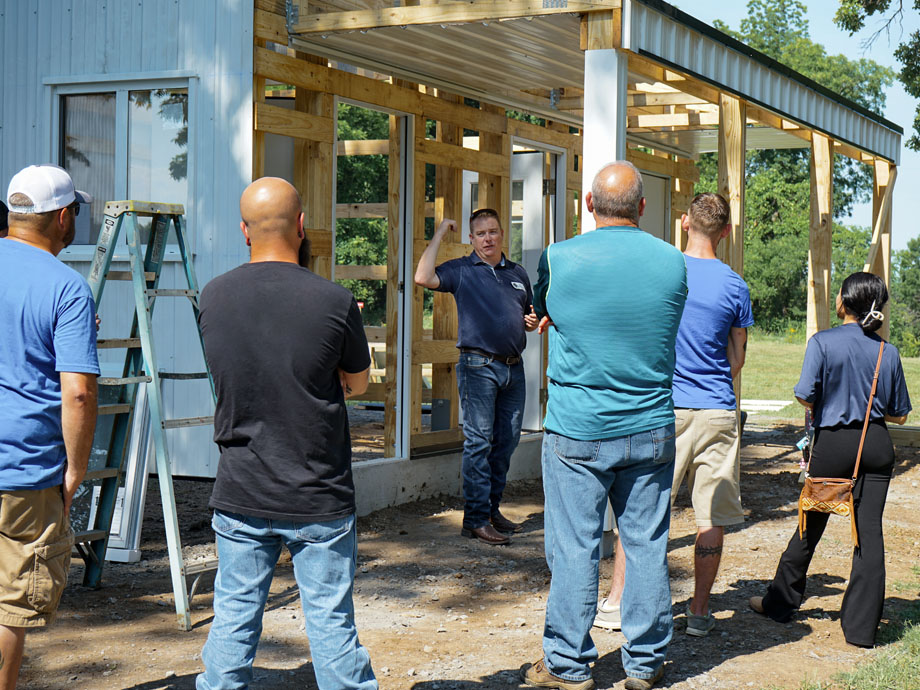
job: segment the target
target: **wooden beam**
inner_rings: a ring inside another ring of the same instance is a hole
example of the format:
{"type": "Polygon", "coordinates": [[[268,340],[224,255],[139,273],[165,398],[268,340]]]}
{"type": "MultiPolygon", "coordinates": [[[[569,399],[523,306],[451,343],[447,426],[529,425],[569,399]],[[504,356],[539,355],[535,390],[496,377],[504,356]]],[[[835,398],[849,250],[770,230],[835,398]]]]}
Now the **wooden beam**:
{"type": "Polygon", "coordinates": [[[412,435],[410,441],[410,448],[412,452],[426,450],[430,451],[439,450],[444,450],[452,448],[461,448],[464,441],[463,431],[460,428],[440,431],[420,432],[412,435]]]}
{"type": "Polygon", "coordinates": [[[648,77],[653,81],[666,84],[684,93],[698,97],[707,102],[714,103],[719,103],[719,90],[702,81],[678,74],[666,68],[643,56],[630,52],[628,66],[630,72],[648,77]]]}
{"type": "Polygon", "coordinates": [[[810,220],[807,293],[806,338],[830,327],[830,276],[832,263],[833,177],[833,149],[829,138],[814,131],[811,142],[810,167],[811,190],[810,195],[810,220]]]}
{"type": "Polygon", "coordinates": [[[386,381],[384,423],[384,451],[386,457],[396,457],[397,417],[397,400],[400,354],[398,350],[399,338],[399,308],[400,304],[399,271],[402,227],[403,221],[400,217],[400,201],[402,194],[400,187],[401,171],[401,148],[402,140],[398,117],[390,115],[389,120],[388,185],[387,207],[388,227],[387,249],[386,332],[386,381]]]}
{"type": "Polygon", "coordinates": [[[620,48],[622,43],[622,25],[620,3],[615,7],[611,7],[607,12],[599,12],[582,15],[580,31],[580,50],[591,50],[620,48]]]}
{"type": "MultiPolygon", "coordinates": [[[[894,186],[897,176],[897,168],[886,160],[877,159],[873,167],[874,175],[873,214],[874,219],[872,240],[866,265],[864,271],[874,273],[883,279],[890,291],[891,227],[891,212],[894,186]]],[[[887,339],[890,334],[890,301],[882,310],[885,315],[885,320],[878,332],[881,337],[887,339]]]]}
{"type": "Polygon", "coordinates": [[[717,126],[719,122],[719,114],[715,112],[688,113],[649,114],[641,115],[628,115],[627,120],[627,126],[631,128],[655,128],[668,127],[676,129],[680,128],[684,129],[717,126]]]}
{"type": "Polygon", "coordinates": [[[459,351],[456,346],[456,340],[452,339],[448,340],[423,340],[414,342],[412,346],[412,361],[419,364],[428,363],[456,363],[459,359],[459,351]]]}
{"type": "Polygon", "coordinates": [[[719,192],[728,201],[731,211],[732,230],[730,235],[721,245],[725,262],[737,273],[743,277],[744,195],[745,189],[746,119],[745,103],[733,95],[722,93],[720,97],[718,152],[718,178],[719,192]]]}
{"type": "Polygon", "coordinates": [[[342,156],[367,155],[388,155],[389,151],[389,140],[382,139],[380,140],[341,140],[337,142],[337,155],[342,156]]]}
{"type": "Polygon", "coordinates": [[[699,182],[699,171],[696,165],[692,160],[684,159],[680,162],[648,154],[637,149],[631,148],[627,150],[627,159],[641,169],[651,173],[656,173],[693,182],[699,182]]]}
{"type": "Polygon", "coordinates": [[[254,105],[254,128],[258,131],[296,138],[305,140],[332,143],[335,136],[335,124],[333,119],[270,105],[257,101],[254,105]]]}
{"type": "Polygon", "coordinates": [[[387,280],[387,265],[351,265],[343,264],[341,265],[336,265],[334,275],[336,280],[387,280]]]}
{"type": "Polygon", "coordinates": [[[331,230],[321,229],[306,229],[306,234],[310,242],[311,255],[331,259],[332,253],[332,234],[331,230]]]}
{"type": "Polygon", "coordinates": [[[474,171],[488,175],[505,176],[510,175],[510,159],[498,154],[470,149],[461,146],[453,145],[428,139],[421,139],[417,142],[416,155],[422,162],[451,167],[455,169],[474,171]]]}
{"type": "MultiPolygon", "coordinates": [[[[438,262],[441,263],[452,259],[465,257],[470,255],[473,251],[471,245],[458,242],[446,242],[441,244],[438,254],[438,262]]],[[[414,264],[412,268],[413,272],[419,261],[423,252],[430,242],[426,240],[416,240],[414,247],[414,264]]]]}
{"type": "MultiPolygon", "coordinates": [[[[336,204],[336,218],[359,218],[363,219],[372,218],[387,218],[390,211],[388,202],[382,202],[378,203],[358,203],[336,204]]],[[[433,218],[435,206],[431,201],[426,204],[426,215],[433,218]]]]}
{"type": "MultiPolygon", "coordinates": [[[[462,206],[463,190],[462,171],[447,166],[437,166],[435,185],[435,223],[444,218],[461,219],[464,214],[462,206]]],[[[449,412],[447,423],[447,428],[457,428],[459,421],[459,396],[456,378],[456,366],[453,362],[432,364],[432,395],[434,399],[448,400],[449,412]]],[[[447,293],[435,292],[433,302],[433,340],[449,340],[456,341],[458,330],[458,317],[454,296],[447,293]]],[[[436,137],[438,141],[451,145],[457,145],[463,143],[463,128],[457,125],[438,121],[436,131],[436,137]]],[[[439,91],[438,98],[453,103],[463,102],[461,97],[439,91]]]]}
{"type": "Polygon", "coordinates": [[[609,10],[614,6],[619,6],[620,0],[599,1],[569,0],[563,5],[536,0],[468,0],[464,2],[446,2],[431,6],[386,7],[377,9],[333,12],[309,15],[301,18],[292,29],[293,34],[306,34],[327,33],[413,25],[473,23],[565,13],[576,13],[609,10]]]}
{"type": "Polygon", "coordinates": [[[664,106],[681,105],[683,106],[708,104],[709,102],[701,98],[680,92],[672,93],[650,93],[630,94],[626,97],[628,106],[633,107],[664,106]]]}
{"type": "Polygon", "coordinates": [[[283,45],[288,45],[288,36],[285,16],[269,12],[256,8],[254,12],[253,26],[254,38],[283,45]]]}

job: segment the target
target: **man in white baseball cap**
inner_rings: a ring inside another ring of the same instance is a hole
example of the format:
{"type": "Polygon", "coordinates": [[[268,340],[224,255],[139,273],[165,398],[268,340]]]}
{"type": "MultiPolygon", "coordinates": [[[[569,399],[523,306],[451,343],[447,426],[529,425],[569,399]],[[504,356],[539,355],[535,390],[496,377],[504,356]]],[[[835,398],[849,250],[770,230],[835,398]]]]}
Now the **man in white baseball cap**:
{"type": "Polygon", "coordinates": [[[55,258],[74,238],[74,220],[81,202],[91,202],[90,195],[75,190],[68,172],[54,165],[29,166],[13,177],[7,194],[9,234],[0,240],[0,321],[5,327],[4,346],[0,351],[0,563],[0,688],[16,688],[26,628],[44,626],[53,620],[66,581],[73,539],[68,513],[75,493],[85,475],[92,446],[97,410],[97,377],[100,372],[96,352],[95,306],[87,282],[75,271],[55,258]]]}

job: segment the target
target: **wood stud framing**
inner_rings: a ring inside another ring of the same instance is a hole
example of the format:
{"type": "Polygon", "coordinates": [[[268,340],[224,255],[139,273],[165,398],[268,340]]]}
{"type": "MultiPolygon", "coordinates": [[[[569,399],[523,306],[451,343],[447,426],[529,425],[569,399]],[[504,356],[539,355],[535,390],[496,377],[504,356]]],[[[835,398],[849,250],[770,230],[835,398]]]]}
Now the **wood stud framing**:
{"type": "Polygon", "coordinates": [[[830,327],[830,274],[832,262],[832,239],[833,199],[832,189],[833,175],[833,147],[829,138],[817,132],[812,135],[811,144],[810,168],[811,188],[807,292],[806,337],[809,338],[817,332],[830,327]]]}
{"type": "MultiPolygon", "coordinates": [[[[425,246],[425,219],[462,218],[462,169],[479,172],[479,206],[498,209],[505,230],[510,229],[512,138],[518,137],[563,148],[567,153],[565,221],[566,237],[581,229],[580,198],[591,181],[582,177],[582,138],[564,125],[540,126],[506,117],[505,108],[482,102],[479,107],[464,104],[463,98],[395,79],[392,83],[328,67],[326,59],[270,49],[270,44],[287,45],[288,35],[283,0],[254,0],[253,178],[264,171],[264,133],[280,134],[294,139],[295,183],[303,198],[315,272],[329,277],[333,268],[333,218],[388,218],[387,264],[382,266],[343,266],[336,268],[337,278],[387,280],[386,326],[375,338],[386,343],[386,382],[374,384],[370,393],[385,400],[384,446],[387,457],[395,454],[399,369],[399,262],[403,222],[412,219],[412,266],[404,266],[405,290],[411,293],[411,326],[402,347],[409,348],[409,389],[404,396],[409,422],[408,447],[412,453],[458,447],[462,443],[455,378],[457,317],[453,297],[436,292],[431,332],[423,330],[424,291],[414,286],[410,277],[425,246]],[[387,155],[389,159],[388,197],[386,203],[334,205],[335,155],[387,155]],[[406,142],[400,142],[401,120],[391,115],[389,140],[336,141],[335,97],[407,115],[414,135],[406,142]],[[424,431],[420,405],[433,399],[450,399],[449,430],[424,431]],[[295,110],[281,109],[265,102],[265,85],[269,81],[294,87],[295,110]],[[414,197],[404,201],[400,190],[403,155],[413,162],[407,173],[414,197]],[[425,200],[426,163],[435,166],[435,200],[425,200]],[[478,149],[463,146],[463,128],[478,133],[478,149]],[[423,388],[422,366],[432,365],[431,390],[423,388]],[[426,138],[426,121],[437,122],[436,138],[426,138]]],[[[873,236],[866,268],[888,280],[890,269],[891,190],[897,174],[894,166],[705,83],[638,54],[628,53],[629,85],[627,123],[630,131],[719,127],[719,190],[730,202],[733,226],[731,236],[721,244],[721,258],[743,276],[744,172],[746,128],[751,122],[773,127],[810,143],[812,152],[812,212],[809,259],[808,334],[828,326],[833,154],[841,153],[874,166],[875,183],[873,236]]],[[[304,5],[294,32],[320,33],[347,21],[352,29],[424,23],[465,22],[537,15],[560,11],[542,0],[478,0],[474,2],[407,2],[401,7],[308,13],[304,5]]],[[[687,242],[679,221],[691,201],[700,174],[692,160],[628,148],[626,156],[642,170],[670,177],[671,242],[682,250],[687,242]]],[[[614,0],[569,1],[567,12],[582,12],[581,49],[619,48],[621,44],[621,4],[614,0]]],[[[583,90],[565,88],[559,109],[575,112],[584,108],[583,90]]],[[[438,261],[467,255],[471,249],[457,238],[442,245],[438,261]]],[[[543,100],[548,94],[538,89],[520,95],[543,100]]]]}

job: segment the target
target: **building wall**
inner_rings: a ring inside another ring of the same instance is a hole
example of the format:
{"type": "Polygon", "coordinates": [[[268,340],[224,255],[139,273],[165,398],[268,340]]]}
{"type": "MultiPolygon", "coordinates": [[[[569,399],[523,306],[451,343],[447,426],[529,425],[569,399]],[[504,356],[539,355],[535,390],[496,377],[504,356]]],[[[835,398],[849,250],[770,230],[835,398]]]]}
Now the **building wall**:
{"type": "MultiPolygon", "coordinates": [[[[175,76],[190,79],[190,124],[187,224],[195,252],[194,263],[200,285],[247,260],[247,253],[239,231],[238,198],[251,176],[253,2],[239,0],[0,0],[0,186],[4,194],[11,175],[31,163],[58,162],[54,115],[57,83],[101,82],[175,76]]],[[[203,364],[188,301],[162,297],[157,304],[154,322],[159,369],[167,371],[200,371],[203,364]]],[[[211,440],[211,427],[168,431],[175,475],[215,476],[217,453],[211,440]]],[[[199,382],[166,382],[164,392],[167,417],[211,414],[209,387],[199,382]]],[[[99,309],[103,320],[102,337],[127,337],[132,300],[129,283],[108,283],[99,309]]],[[[75,248],[60,257],[84,275],[89,271],[89,252],[75,248]]],[[[163,271],[161,287],[184,287],[180,264],[170,263],[163,271]]],[[[123,362],[123,351],[100,352],[109,367],[123,362]]]]}

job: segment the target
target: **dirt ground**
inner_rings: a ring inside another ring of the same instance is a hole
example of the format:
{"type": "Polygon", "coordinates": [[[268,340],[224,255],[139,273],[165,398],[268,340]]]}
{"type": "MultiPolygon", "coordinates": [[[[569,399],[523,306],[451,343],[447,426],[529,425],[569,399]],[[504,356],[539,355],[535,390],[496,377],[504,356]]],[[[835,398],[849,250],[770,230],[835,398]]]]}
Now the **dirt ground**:
{"type": "MultiPolygon", "coordinates": [[[[505,511],[510,518],[525,521],[525,529],[509,547],[494,547],[460,538],[461,500],[450,495],[385,510],[359,519],[359,557],[355,599],[360,639],[369,650],[382,688],[425,690],[517,687],[520,664],[538,659],[549,574],[543,556],[543,508],[540,482],[526,481],[508,486],[505,511]]],[[[781,626],[748,611],[747,598],[762,592],[795,525],[798,467],[793,444],[799,432],[790,427],[749,426],[744,435],[742,491],[748,521],[727,533],[722,565],[712,601],[718,627],[705,639],[686,637],[683,612],[692,590],[693,520],[685,490],[679,496],[672,515],[670,560],[675,628],[663,686],[677,689],[795,687],[805,678],[825,678],[861,663],[878,652],[847,647],[839,630],[838,613],[848,573],[851,550],[848,521],[833,517],[812,567],[808,599],[796,621],[781,626]]],[[[83,564],[76,559],[56,624],[28,636],[20,688],[191,689],[201,668],[200,653],[212,621],[210,581],[193,601],[193,631],[181,632],[176,629],[157,487],[151,480],[143,534],[144,560],[139,564],[107,564],[102,588],[93,591],[80,586],[83,564]]],[[[882,636],[890,638],[900,622],[918,617],[920,519],[911,501],[920,483],[920,450],[904,448],[900,450],[885,515],[888,585],[882,636]]],[[[316,688],[291,563],[283,558],[277,569],[255,666],[254,688],[316,688]]],[[[203,556],[213,546],[207,504],[211,483],[177,480],[176,487],[184,545],[189,556],[203,556]]],[[[618,633],[596,630],[593,634],[600,656],[593,672],[600,688],[621,688],[624,677],[618,650],[625,639],[618,633]]],[[[608,587],[611,561],[602,562],[601,589],[608,587]]]]}

